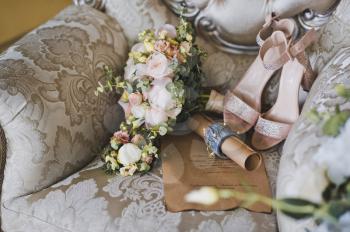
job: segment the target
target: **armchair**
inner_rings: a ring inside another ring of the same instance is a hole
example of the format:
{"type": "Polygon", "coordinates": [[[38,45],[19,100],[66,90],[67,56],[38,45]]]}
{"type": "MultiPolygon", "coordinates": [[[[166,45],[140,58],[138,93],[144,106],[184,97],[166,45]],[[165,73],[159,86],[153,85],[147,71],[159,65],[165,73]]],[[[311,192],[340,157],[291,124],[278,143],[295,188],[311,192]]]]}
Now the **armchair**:
{"type": "MultiPolygon", "coordinates": [[[[197,212],[193,211],[177,213],[168,212],[163,203],[163,187],[159,162],[148,175],[131,177],[107,176],[100,168],[102,164],[97,156],[122,117],[121,109],[117,105],[115,96],[95,96],[94,91],[102,74],[102,65],[106,64],[121,72],[127,57],[128,45],[134,43],[138,32],[146,28],[166,23],[175,23],[177,19],[164,2],[157,0],[140,1],[106,0],[85,1],[75,0],[76,5],[88,2],[105,13],[99,11],[90,6],[69,6],[54,18],[28,34],[0,55],[0,169],[3,176],[1,198],[1,226],[4,231],[153,231],[229,231],[233,228],[237,231],[277,231],[279,226],[282,232],[295,228],[286,225],[297,226],[279,218],[278,227],[275,213],[271,214],[254,213],[243,209],[221,212],[197,212]]],[[[197,42],[207,50],[208,57],[203,66],[204,71],[208,77],[207,86],[220,86],[224,89],[234,86],[253,60],[254,56],[229,52],[213,42],[209,43],[205,35],[200,35],[197,42]]],[[[311,50],[313,62],[322,75],[328,72],[329,66],[322,70],[341,47],[350,46],[350,40],[345,37],[334,43],[333,32],[339,30],[349,30],[346,21],[346,10],[350,11],[349,3],[342,1],[341,5],[321,32],[320,40],[311,50]]],[[[284,161],[279,165],[280,155],[287,156],[292,147],[288,141],[286,147],[279,146],[267,151],[263,155],[272,190],[275,194],[277,173],[282,176],[291,174],[290,161],[284,161]]],[[[277,86],[273,80],[266,91],[265,107],[272,104],[277,86]]],[[[312,90],[311,95],[323,93],[319,83],[312,90]]],[[[284,182],[279,176],[278,191],[283,193],[284,182]]],[[[289,137],[298,140],[295,134],[299,133],[296,128],[289,137]]],[[[308,110],[310,103],[304,107],[304,112],[308,110]]],[[[323,83],[324,77],[316,81],[323,83]]],[[[299,121],[306,121],[303,115],[299,121]]]]}

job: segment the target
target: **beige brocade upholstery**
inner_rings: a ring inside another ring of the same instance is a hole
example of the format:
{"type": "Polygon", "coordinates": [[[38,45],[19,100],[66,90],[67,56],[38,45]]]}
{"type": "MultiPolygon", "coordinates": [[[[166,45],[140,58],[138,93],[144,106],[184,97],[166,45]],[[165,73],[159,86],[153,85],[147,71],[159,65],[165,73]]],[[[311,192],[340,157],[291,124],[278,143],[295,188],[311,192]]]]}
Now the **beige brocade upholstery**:
{"type": "MultiPolygon", "coordinates": [[[[31,33],[0,56],[0,121],[8,141],[7,160],[3,188],[1,213],[3,231],[72,231],[76,232],[123,231],[127,232],[142,231],[174,232],[179,231],[203,231],[268,232],[277,231],[276,215],[253,213],[243,209],[217,212],[190,212],[172,213],[166,211],[163,201],[163,186],[161,180],[160,163],[147,175],[130,177],[108,176],[101,169],[101,162],[98,158],[91,162],[107,139],[110,132],[116,128],[122,112],[120,108],[116,108],[115,99],[102,96],[97,98],[92,94],[102,73],[102,64],[108,64],[120,71],[124,64],[128,50],[127,43],[132,44],[140,30],[168,22],[175,23],[176,19],[165,6],[161,0],[107,0],[106,13],[116,19],[116,21],[102,13],[87,7],[69,7],[52,20],[31,33]]],[[[209,79],[206,84],[212,86],[233,87],[255,57],[244,55],[230,55],[220,51],[199,37],[197,42],[207,50],[209,56],[202,67],[209,79]]],[[[276,180],[281,150],[281,146],[264,153],[266,167],[273,192],[276,188],[276,180]]],[[[320,68],[331,59],[323,49],[322,43],[328,44],[324,38],[318,47],[314,47],[314,59],[320,68]]],[[[265,104],[270,104],[275,97],[277,86],[274,81],[267,87],[265,104]]],[[[289,164],[287,158],[284,163],[288,176],[289,164]]],[[[326,38],[327,28],[322,35],[326,38]]],[[[294,148],[288,144],[289,150],[294,148]]]]}
{"type": "MultiPolygon", "coordinates": [[[[277,231],[275,215],[252,213],[244,209],[222,212],[196,212],[170,213],[166,211],[163,201],[163,189],[160,172],[160,163],[149,175],[130,177],[107,177],[100,168],[101,164],[98,160],[64,180],[44,190],[28,194],[51,184],[71,173],[87,163],[89,159],[98,153],[98,142],[103,141],[103,137],[98,132],[114,129],[117,123],[109,120],[102,126],[84,114],[98,114],[97,122],[101,120],[100,116],[106,113],[96,106],[105,107],[104,102],[96,103],[92,95],[90,100],[85,98],[95,88],[96,82],[102,71],[98,68],[89,72],[92,67],[96,67],[94,62],[112,64],[117,68],[123,66],[127,47],[117,24],[105,16],[91,9],[70,7],[57,17],[28,36],[11,49],[0,59],[0,65],[6,63],[5,70],[18,71],[15,76],[23,77],[24,70],[30,68],[29,74],[31,85],[24,85],[28,89],[26,99],[33,99],[30,106],[21,112],[30,123],[34,120],[35,125],[20,133],[33,135],[30,141],[38,142],[34,146],[42,149],[37,155],[32,152],[30,143],[16,139],[16,148],[20,148],[20,141],[32,154],[25,153],[34,161],[27,164],[28,175],[32,173],[30,177],[20,176],[19,180],[31,178],[9,194],[3,202],[2,214],[5,231],[140,231],[228,231],[235,227],[237,231],[265,232],[277,231]],[[14,63],[19,62],[15,69],[11,69],[10,61],[14,63]],[[51,125],[52,129],[42,134],[44,128],[51,125]],[[60,53],[67,45],[70,52],[60,53]],[[44,148],[39,144],[43,141],[52,141],[46,143],[44,148]],[[87,62],[89,66],[80,66],[80,62],[87,62]],[[30,92],[37,93],[41,97],[33,96],[30,92]],[[103,42],[95,44],[99,37],[103,42]],[[80,43],[86,36],[90,39],[80,43]],[[20,56],[16,60],[11,56],[20,56]],[[94,149],[88,149],[94,144],[94,149]],[[35,79],[40,79],[40,84],[35,79]],[[12,198],[19,195],[24,196],[12,198]]],[[[107,1],[107,12],[114,16],[132,15],[132,17],[117,19],[131,44],[135,38],[130,36],[130,31],[138,31],[167,22],[175,22],[175,18],[161,1],[149,0],[145,1],[134,0],[130,1],[107,1]],[[108,4],[117,4],[113,15],[108,4]]],[[[219,51],[199,38],[198,42],[210,53],[203,67],[209,79],[208,85],[222,85],[226,87],[234,85],[247,68],[254,57],[242,55],[238,56],[229,55],[219,51]]],[[[274,190],[279,160],[279,147],[267,152],[265,161],[272,189],[274,190]]],[[[7,94],[11,89],[0,93],[5,94],[4,103],[12,99],[12,95],[17,96],[17,92],[7,94]]],[[[118,114],[115,114],[111,119],[115,120],[118,114]]],[[[14,168],[13,173],[17,174],[18,170],[14,168]]],[[[0,77],[5,75],[0,71],[0,77]]],[[[10,133],[10,138],[16,136],[10,133]]],[[[10,102],[5,105],[11,107],[10,102]]],[[[23,155],[17,159],[24,159],[23,155]]]]}
{"type": "Polygon", "coordinates": [[[122,114],[114,98],[103,95],[96,97],[94,93],[98,81],[103,74],[103,65],[109,65],[120,72],[125,62],[128,50],[127,43],[120,27],[114,19],[89,7],[78,7],[70,6],[53,19],[31,32],[0,56],[0,121],[7,140],[7,154],[1,198],[2,227],[7,231],[8,226],[17,220],[5,220],[12,213],[3,206],[10,199],[43,189],[79,170],[90,162],[107,142],[110,135],[117,126],[122,114]]]}
{"type": "MultiPolygon", "coordinates": [[[[326,143],[330,138],[325,136],[321,136],[321,125],[311,123],[306,116],[307,112],[314,107],[319,111],[332,110],[338,103],[342,109],[350,109],[350,104],[345,102],[341,97],[337,97],[334,88],[336,84],[341,83],[350,86],[350,23],[350,1],[341,1],[336,11],[332,16],[329,22],[320,32],[319,40],[312,49],[312,61],[319,75],[314,85],[311,90],[300,117],[290,133],[288,137],[283,150],[279,169],[277,187],[277,196],[280,197],[290,196],[294,197],[295,190],[289,187],[294,180],[296,174],[296,170],[313,158],[313,156],[319,148],[321,144],[326,143]]],[[[296,221],[286,217],[278,213],[278,222],[280,231],[287,232],[301,231],[308,227],[312,231],[314,225],[311,220],[306,220],[296,221]]]]}

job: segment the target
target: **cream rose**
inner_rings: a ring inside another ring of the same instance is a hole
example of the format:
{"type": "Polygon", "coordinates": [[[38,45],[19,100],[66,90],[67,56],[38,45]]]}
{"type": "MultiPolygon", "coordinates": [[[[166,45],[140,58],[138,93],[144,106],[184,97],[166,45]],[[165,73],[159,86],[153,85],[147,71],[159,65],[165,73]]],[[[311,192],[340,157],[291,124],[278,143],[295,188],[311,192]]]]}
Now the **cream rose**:
{"type": "Polygon", "coordinates": [[[147,96],[149,101],[152,108],[155,108],[160,109],[165,112],[168,117],[175,118],[180,113],[182,109],[178,107],[176,107],[176,102],[173,98],[172,94],[166,88],[167,84],[171,82],[171,78],[165,78],[160,80],[156,80],[152,82],[153,85],[147,96]]]}
{"type": "Polygon", "coordinates": [[[169,67],[170,65],[170,63],[166,56],[161,53],[154,53],[151,57],[146,63],[146,65],[145,70],[146,68],[145,74],[154,78],[155,79],[161,79],[167,77],[171,77],[173,74],[173,70],[169,67]]]}
{"type": "Polygon", "coordinates": [[[125,166],[127,166],[133,164],[137,162],[141,159],[141,153],[142,153],[141,149],[134,144],[130,143],[126,143],[119,149],[118,154],[118,162],[125,166]]]}
{"type": "MultiPolygon", "coordinates": [[[[172,109],[176,106],[176,102],[173,98],[171,93],[166,89],[166,85],[162,83],[163,84],[157,85],[153,85],[151,89],[148,94],[148,99],[150,103],[151,106],[157,108],[161,109],[165,111],[172,109]]],[[[169,83],[171,81],[170,79],[169,83]]]]}

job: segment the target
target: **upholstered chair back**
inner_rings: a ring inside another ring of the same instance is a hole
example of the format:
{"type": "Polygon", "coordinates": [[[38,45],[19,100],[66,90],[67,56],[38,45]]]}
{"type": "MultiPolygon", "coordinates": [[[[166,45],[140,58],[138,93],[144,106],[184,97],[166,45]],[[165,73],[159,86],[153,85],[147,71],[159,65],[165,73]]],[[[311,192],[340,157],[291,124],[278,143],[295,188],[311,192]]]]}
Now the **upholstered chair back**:
{"type": "Polygon", "coordinates": [[[125,62],[128,50],[127,42],[119,25],[114,19],[90,7],[80,7],[70,6],[63,11],[53,19],[28,34],[0,56],[0,117],[1,169],[6,158],[5,170],[1,170],[3,175],[2,194],[2,203],[10,198],[37,191],[64,178],[88,164],[99,152],[108,139],[112,131],[116,128],[121,117],[121,110],[117,107],[115,96],[101,95],[97,97],[93,94],[103,74],[103,65],[108,65],[120,72],[125,62]]]}

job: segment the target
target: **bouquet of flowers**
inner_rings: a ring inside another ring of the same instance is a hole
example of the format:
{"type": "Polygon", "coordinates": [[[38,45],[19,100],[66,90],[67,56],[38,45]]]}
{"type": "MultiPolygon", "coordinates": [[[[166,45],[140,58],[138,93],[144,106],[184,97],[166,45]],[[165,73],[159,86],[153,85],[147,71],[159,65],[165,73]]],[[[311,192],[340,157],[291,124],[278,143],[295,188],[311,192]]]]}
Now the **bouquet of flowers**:
{"type": "Polygon", "coordinates": [[[200,87],[203,77],[201,69],[201,59],[205,54],[194,42],[194,32],[190,24],[181,18],[178,27],[168,24],[164,25],[157,30],[145,30],[139,34],[139,42],[132,47],[124,72],[124,78],[115,75],[111,69],[105,66],[106,76],[105,84],[99,83],[96,94],[102,93],[106,91],[115,91],[121,95],[119,102],[125,113],[125,120],[121,123],[119,131],[115,132],[108,146],[103,150],[102,158],[105,163],[104,168],[109,173],[119,173],[124,176],[132,175],[136,172],[147,172],[151,167],[153,160],[158,157],[158,150],[155,143],[158,137],[166,134],[171,131],[176,122],[186,120],[190,114],[204,107],[200,95],[200,87]]]}

